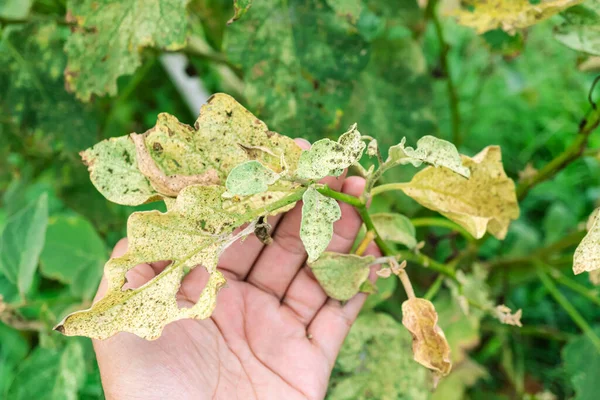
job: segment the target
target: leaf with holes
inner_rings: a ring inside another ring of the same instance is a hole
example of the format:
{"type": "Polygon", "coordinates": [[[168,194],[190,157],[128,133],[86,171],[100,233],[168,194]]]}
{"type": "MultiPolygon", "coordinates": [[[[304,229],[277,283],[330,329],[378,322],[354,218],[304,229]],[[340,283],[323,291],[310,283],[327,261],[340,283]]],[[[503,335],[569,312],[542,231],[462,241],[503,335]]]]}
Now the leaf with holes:
{"type": "Polygon", "coordinates": [[[452,362],[450,356],[450,347],[442,330],[437,324],[438,318],[434,305],[428,300],[417,298],[411,298],[402,303],[402,323],[409,331],[413,337],[413,354],[416,361],[433,371],[436,376],[445,376],[450,373],[452,366],[452,362]]]}
{"type": "Polygon", "coordinates": [[[342,301],[348,300],[358,293],[361,289],[362,285],[367,281],[370,270],[370,266],[375,261],[375,257],[371,256],[359,256],[351,254],[346,254],[327,252],[323,252],[316,261],[310,264],[312,270],[319,283],[322,287],[329,297],[342,301]]]}
{"type": "Polygon", "coordinates": [[[366,146],[366,144],[361,140],[361,136],[355,124],[335,142],[329,139],[323,139],[316,142],[312,145],[310,149],[303,152],[298,162],[298,166],[295,174],[298,178],[313,180],[317,180],[330,175],[338,176],[342,173],[344,169],[359,161],[366,146]]]}
{"type": "Polygon", "coordinates": [[[438,212],[462,226],[476,238],[481,238],[487,231],[499,239],[504,239],[511,221],[517,219],[519,215],[519,208],[515,191],[515,184],[505,173],[502,164],[500,147],[496,146],[489,146],[472,158],[462,156],[463,163],[471,172],[471,177],[467,179],[445,168],[437,168],[429,167],[417,173],[410,182],[402,185],[402,191],[425,207],[438,212]]]}
{"type": "Polygon", "coordinates": [[[333,223],[341,218],[341,210],[336,200],[325,196],[312,187],[309,187],[306,191],[303,196],[302,218],[300,230],[300,236],[308,255],[308,261],[312,262],[318,259],[321,254],[327,247],[333,236],[333,223]]]}
{"type": "Polygon", "coordinates": [[[405,137],[398,145],[392,146],[389,150],[389,154],[386,162],[392,164],[411,164],[418,168],[423,162],[438,167],[445,167],[467,178],[470,176],[470,170],[462,164],[461,156],[455,146],[450,142],[431,136],[424,136],[418,140],[416,149],[405,146],[405,137]]]}

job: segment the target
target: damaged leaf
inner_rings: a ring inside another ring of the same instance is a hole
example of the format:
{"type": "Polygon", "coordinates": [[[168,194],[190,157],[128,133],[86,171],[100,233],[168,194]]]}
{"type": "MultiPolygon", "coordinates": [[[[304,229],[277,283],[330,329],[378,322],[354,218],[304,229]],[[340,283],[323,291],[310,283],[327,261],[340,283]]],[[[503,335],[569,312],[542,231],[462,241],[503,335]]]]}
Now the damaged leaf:
{"type": "Polygon", "coordinates": [[[257,161],[251,160],[234,167],[227,177],[226,183],[226,187],[230,195],[247,196],[267,191],[269,185],[271,185],[279,179],[279,175],[267,168],[257,161]]]}
{"type": "Polygon", "coordinates": [[[470,176],[470,169],[463,165],[461,157],[453,143],[428,135],[420,138],[417,142],[417,148],[405,147],[405,137],[398,145],[392,146],[389,150],[389,154],[386,163],[397,164],[411,164],[418,168],[423,162],[438,167],[445,167],[467,178],[470,176]]]}
{"type": "Polygon", "coordinates": [[[69,336],[76,335],[105,339],[120,331],[130,332],[149,340],[158,338],[167,323],[186,318],[204,319],[209,317],[214,309],[218,291],[225,283],[225,277],[216,269],[219,256],[236,238],[252,233],[255,227],[251,224],[234,238],[231,233],[234,229],[256,218],[256,212],[237,213],[229,211],[224,207],[222,196],[225,188],[218,186],[189,186],[182,190],[172,208],[166,214],[156,211],[138,212],[131,215],[128,222],[128,250],[123,256],[109,260],[105,267],[108,289],[106,295],[89,309],[68,315],[55,329],[69,336]],[[199,265],[209,272],[209,279],[197,302],[189,308],[180,308],[175,298],[185,272],[199,265]],[[126,272],[141,263],[155,262],[162,260],[173,261],[161,273],[144,285],[136,289],[123,290],[126,272]]]}
{"type": "Polygon", "coordinates": [[[183,48],[186,44],[187,22],[186,7],[190,0],[158,0],[154,2],[147,2],[140,0],[117,2],[110,0],[68,1],[68,16],[73,23],[73,33],[69,37],[65,46],[65,50],[68,56],[68,63],[65,72],[67,88],[83,101],[89,101],[92,95],[115,95],[117,91],[117,80],[120,76],[132,74],[142,64],[141,51],[146,47],[156,47],[171,51],[183,48]]]}
{"type": "Polygon", "coordinates": [[[489,146],[472,158],[462,156],[464,165],[471,170],[471,177],[466,179],[445,168],[427,168],[417,173],[410,182],[403,185],[402,190],[423,206],[438,212],[462,226],[472,235],[476,238],[481,238],[487,231],[497,238],[502,239],[506,236],[511,220],[518,219],[519,211],[514,182],[505,174],[502,164],[500,147],[496,146],[489,146]]]}
{"type": "Polygon", "coordinates": [[[480,34],[499,28],[509,33],[514,34],[517,30],[529,27],[551,17],[568,8],[583,2],[583,0],[546,0],[535,3],[519,0],[472,0],[467,3],[473,6],[473,10],[461,10],[454,13],[459,24],[473,28],[480,34]]]}
{"type": "MultiPolygon", "coordinates": [[[[209,184],[224,183],[232,169],[238,165],[253,160],[259,162],[268,169],[278,173],[295,169],[301,153],[300,147],[291,139],[268,130],[267,126],[227,94],[214,94],[200,110],[200,115],[193,128],[180,122],[173,116],[164,113],[159,115],[156,126],[144,133],[108,139],[81,153],[83,160],[88,166],[92,181],[98,190],[111,201],[127,205],[137,205],[163,198],[175,197],[184,187],[195,184],[209,184]]],[[[252,199],[253,202],[268,201],[275,197],[280,198],[294,190],[298,185],[286,181],[277,191],[252,199]]]]}
{"type": "Polygon", "coordinates": [[[236,21],[242,17],[250,8],[252,5],[252,0],[234,0],[233,9],[234,7],[234,14],[231,18],[227,23],[228,25],[236,21]]]}
{"type": "Polygon", "coordinates": [[[413,352],[415,361],[416,361],[433,371],[435,375],[441,376],[445,376],[450,373],[452,366],[450,355],[450,348],[443,331],[437,324],[438,316],[432,303],[428,300],[417,298],[407,299],[402,305],[403,324],[413,336],[413,352]]]}
{"type": "Polygon", "coordinates": [[[308,261],[312,262],[318,259],[321,254],[327,247],[333,236],[333,223],[341,218],[341,210],[336,200],[325,196],[312,187],[309,187],[303,195],[302,220],[300,230],[300,236],[308,255],[308,261]]]}
{"type": "Polygon", "coordinates": [[[371,217],[377,231],[383,240],[402,244],[411,249],[415,248],[417,246],[416,233],[415,228],[407,217],[401,214],[391,213],[378,213],[371,215],[371,217]]]}
{"type": "Polygon", "coordinates": [[[313,180],[318,180],[330,175],[338,176],[342,173],[344,169],[357,162],[361,157],[366,145],[361,139],[360,133],[357,128],[355,123],[347,132],[340,136],[337,142],[327,139],[322,139],[314,143],[309,150],[304,151],[300,157],[296,174],[299,178],[313,180]]]}
{"type": "Polygon", "coordinates": [[[310,264],[312,270],[319,283],[322,287],[329,297],[342,301],[348,300],[361,291],[361,287],[368,279],[371,264],[375,261],[375,257],[371,256],[359,256],[351,254],[345,254],[328,252],[324,252],[314,263],[310,264]]]}
{"type": "Polygon", "coordinates": [[[573,270],[574,274],[579,274],[586,271],[591,272],[600,268],[600,209],[596,209],[590,217],[587,224],[588,232],[575,250],[573,262],[573,270]]]}

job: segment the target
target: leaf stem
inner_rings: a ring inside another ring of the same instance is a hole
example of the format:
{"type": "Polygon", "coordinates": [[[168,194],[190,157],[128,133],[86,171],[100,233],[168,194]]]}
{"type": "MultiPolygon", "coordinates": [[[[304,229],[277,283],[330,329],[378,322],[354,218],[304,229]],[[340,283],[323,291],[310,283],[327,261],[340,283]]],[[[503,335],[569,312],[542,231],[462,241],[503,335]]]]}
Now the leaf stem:
{"type": "Polygon", "coordinates": [[[575,324],[579,327],[590,340],[599,352],[600,354],[600,337],[598,337],[594,331],[583,317],[570,302],[558,289],[552,280],[545,271],[545,266],[540,260],[536,264],[536,271],[542,283],[548,291],[571,318],[575,324]]]}
{"type": "Polygon", "coordinates": [[[433,270],[442,274],[454,281],[457,282],[456,273],[454,269],[427,256],[423,254],[419,253],[413,253],[407,250],[403,250],[398,252],[397,257],[405,260],[419,264],[426,268],[433,270]]]}
{"type": "Polygon", "coordinates": [[[596,305],[600,306],[600,298],[596,296],[595,290],[589,288],[573,280],[562,273],[562,272],[555,268],[549,269],[549,273],[555,281],[577,293],[596,305]]]}
{"type": "Polygon", "coordinates": [[[416,227],[427,227],[431,226],[447,228],[454,231],[458,232],[462,236],[469,242],[475,242],[476,240],[468,231],[459,225],[451,221],[444,218],[428,217],[424,218],[419,218],[411,219],[411,223],[416,227]]]}
{"type": "Polygon", "coordinates": [[[321,185],[315,187],[317,191],[326,196],[343,202],[351,205],[357,208],[364,207],[366,208],[364,201],[357,197],[353,196],[333,190],[326,185],[321,185]]]}
{"type": "Polygon", "coordinates": [[[402,191],[407,185],[407,183],[392,183],[388,184],[385,184],[374,187],[371,192],[371,196],[375,196],[388,191],[395,191],[399,190],[402,191]]]}
{"type": "Polygon", "coordinates": [[[367,231],[363,239],[357,248],[355,252],[355,254],[359,256],[363,255],[367,248],[369,244],[373,241],[375,237],[375,233],[372,231],[367,231]]]}

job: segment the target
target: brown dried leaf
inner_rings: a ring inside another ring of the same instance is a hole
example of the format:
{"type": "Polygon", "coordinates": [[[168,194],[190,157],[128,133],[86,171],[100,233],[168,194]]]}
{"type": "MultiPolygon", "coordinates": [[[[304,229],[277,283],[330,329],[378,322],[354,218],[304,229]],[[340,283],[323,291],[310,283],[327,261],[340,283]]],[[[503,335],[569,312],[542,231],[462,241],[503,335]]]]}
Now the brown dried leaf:
{"type": "Polygon", "coordinates": [[[413,352],[415,361],[430,369],[438,376],[445,376],[450,373],[452,366],[450,354],[450,347],[441,328],[437,325],[438,317],[434,305],[428,300],[417,298],[412,298],[407,300],[402,304],[403,324],[413,336],[413,352]]]}

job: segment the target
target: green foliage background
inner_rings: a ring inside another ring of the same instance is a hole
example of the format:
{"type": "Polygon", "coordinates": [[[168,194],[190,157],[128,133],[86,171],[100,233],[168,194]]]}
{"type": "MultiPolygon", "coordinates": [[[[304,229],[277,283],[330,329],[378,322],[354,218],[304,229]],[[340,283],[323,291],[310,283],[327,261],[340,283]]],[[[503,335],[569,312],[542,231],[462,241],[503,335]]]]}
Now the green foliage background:
{"type": "MultiPolygon", "coordinates": [[[[561,153],[574,139],[581,120],[589,108],[587,94],[598,69],[581,70],[589,56],[571,50],[552,38],[552,31],[564,19],[560,15],[512,37],[497,29],[481,36],[443,16],[439,21],[443,30],[443,43],[428,11],[421,10],[415,0],[385,1],[288,0],[255,2],[236,22],[226,25],[234,13],[231,0],[192,0],[187,7],[187,34],[195,38],[180,50],[189,58],[188,73],[199,76],[208,92],[224,91],[233,95],[274,130],[293,137],[317,138],[337,136],[355,121],[363,134],[375,136],[383,148],[398,143],[404,135],[413,143],[426,133],[455,142],[463,154],[473,155],[490,143],[502,146],[505,170],[515,181],[528,164],[538,169],[561,153]],[[448,92],[448,77],[454,87],[456,102],[448,92]],[[450,112],[455,105],[460,121],[450,112]]],[[[77,152],[104,138],[144,131],[154,125],[158,112],[167,112],[192,125],[195,118],[160,61],[161,41],[128,55],[128,67],[123,72],[102,64],[104,47],[95,45],[85,26],[73,26],[64,0],[2,0],[0,7],[0,229],[0,260],[29,254],[22,267],[30,272],[32,283],[20,289],[0,271],[0,291],[8,308],[0,313],[0,398],[103,398],[102,389],[90,341],[64,338],[50,329],[65,314],[91,302],[110,248],[124,235],[127,216],[133,211],[161,206],[153,204],[135,208],[110,204],[94,189],[77,152]],[[73,71],[92,63],[99,65],[91,76],[73,71]],[[67,82],[83,100],[93,94],[91,102],[83,102],[64,88],[67,82]],[[116,93],[109,87],[116,78],[116,93]]],[[[454,373],[442,383],[433,398],[509,399],[548,391],[560,398],[592,399],[595,377],[600,373],[600,356],[537,278],[530,255],[561,243],[551,265],[598,300],[598,293],[584,276],[571,277],[571,254],[581,235],[583,222],[600,201],[600,158],[597,150],[588,151],[553,178],[535,187],[521,204],[521,218],[512,225],[506,241],[487,240],[476,256],[482,261],[509,260],[492,268],[488,281],[495,302],[524,310],[523,328],[502,325],[488,317],[476,321],[461,314],[445,287],[435,298],[441,324],[450,340],[457,366],[454,373]]],[[[380,282],[380,293],[370,298],[337,363],[330,389],[330,398],[429,398],[428,378],[411,359],[406,333],[398,328],[403,291],[388,281],[380,282]],[[356,364],[359,355],[368,361],[356,364]]],[[[444,228],[417,227],[418,238],[426,243],[423,252],[443,263],[467,244],[444,228]]],[[[399,193],[384,193],[371,206],[376,211],[398,211],[412,218],[436,217],[399,193]]],[[[591,325],[600,317],[598,303],[561,286],[560,290],[591,325]]],[[[413,266],[418,295],[423,295],[436,279],[434,273],[413,266]]],[[[399,169],[385,177],[390,181],[410,179],[411,169],[399,169]]],[[[599,149],[600,136],[592,133],[588,149],[599,149]]],[[[471,272],[473,257],[460,267],[471,272]]],[[[84,1],[77,11],[82,13],[89,2],[84,1]]]]}

